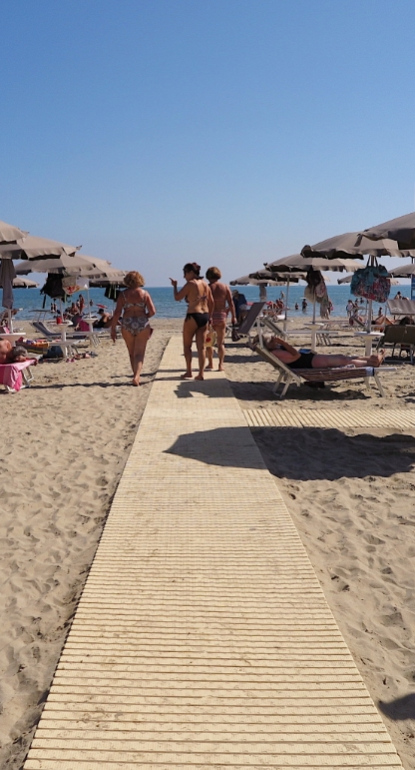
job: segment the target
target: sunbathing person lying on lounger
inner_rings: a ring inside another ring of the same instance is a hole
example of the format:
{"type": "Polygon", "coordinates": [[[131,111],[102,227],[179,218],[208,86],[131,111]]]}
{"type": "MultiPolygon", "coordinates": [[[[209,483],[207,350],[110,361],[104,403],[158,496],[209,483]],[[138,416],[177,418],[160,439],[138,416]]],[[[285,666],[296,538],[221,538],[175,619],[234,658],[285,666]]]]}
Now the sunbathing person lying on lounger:
{"type": "Polygon", "coordinates": [[[292,369],[316,369],[342,367],[352,365],[356,367],[364,367],[366,366],[379,367],[383,362],[385,354],[383,350],[378,354],[374,354],[370,356],[352,357],[339,354],[328,354],[330,355],[319,354],[311,351],[302,353],[281,338],[274,336],[264,340],[266,348],[276,357],[292,369]]]}
{"type": "MultiPolygon", "coordinates": [[[[26,349],[22,346],[13,347],[9,340],[0,340],[0,364],[10,364],[22,362],[28,360],[32,360],[32,357],[28,356],[26,349]]],[[[37,361],[33,361],[33,363],[37,363],[37,361]]]]}

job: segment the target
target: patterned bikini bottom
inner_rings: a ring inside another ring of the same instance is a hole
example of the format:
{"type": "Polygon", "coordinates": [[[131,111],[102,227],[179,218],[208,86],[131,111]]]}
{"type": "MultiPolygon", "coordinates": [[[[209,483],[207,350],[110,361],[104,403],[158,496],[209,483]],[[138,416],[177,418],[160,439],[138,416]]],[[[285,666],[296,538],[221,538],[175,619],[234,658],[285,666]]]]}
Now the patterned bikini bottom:
{"type": "Polygon", "coordinates": [[[131,334],[135,336],[145,329],[149,324],[149,319],[145,316],[133,317],[122,318],[122,327],[131,334]]]}

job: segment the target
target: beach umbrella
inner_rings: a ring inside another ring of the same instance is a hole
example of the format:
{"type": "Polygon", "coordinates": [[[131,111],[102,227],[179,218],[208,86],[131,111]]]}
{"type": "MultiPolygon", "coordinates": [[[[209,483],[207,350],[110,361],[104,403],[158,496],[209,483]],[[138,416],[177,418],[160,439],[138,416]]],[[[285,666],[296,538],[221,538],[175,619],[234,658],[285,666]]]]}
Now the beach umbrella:
{"type": "Polygon", "coordinates": [[[94,274],[96,278],[111,267],[109,262],[101,259],[78,254],[70,255],[63,251],[60,255],[48,257],[32,258],[19,263],[16,267],[16,275],[25,275],[34,272],[43,272],[55,274],[76,275],[90,275],[94,274]]]}
{"type": "Polygon", "coordinates": [[[13,280],[13,288],[34,288],[38,287],[38,283],[27,278],[24,278],[16,276],[13,280]]]}
{"type": "Polygon", "coordinates": [[[346,258],[338,258],[329,260],[324,257],[315,257],[305,258],[300,254],[294,254],[266,264],[265,268],[275,275],[277,273],[285,273],[306,272],[309,266],[316,270],[325,271],[353,271],[361,267],[360,263],[351,261],[350,257],[346,258]]]}
{"type": "MultiPolygon", "coordinates": [[[[12,283],[15,273],[11,263],[8,264],[9,260],[3,259],[0,252],[0,285],[3,289],[2,296],[2,306],[8,310],[8,322],[10,330],[13,331],[12,313],[11,312],[13,305],[13,296],[12,283]]],[[[19,228],[0,220],[0,250],[3,245],[5,247],[21,238],[24,238],[27,233],[19,228]]]]}
{"type": "Polygon", "coordinates": [[[284,329],[287,327],[288,314],[288,305],[289,287],[290,283],[298,283],[300,280],[305,279],[306,271],[291,271],[274,273],[264,268],[230,282],[233,285],[260,285],[260,299],[266,300],[266,286],[286,286],[286,297],[285,308],[284,329]],[[261,286],[265,286],[265,295],[261,293],[261,286]]]}
{"type": "Polygon", "coordinates": [[[8,244],[26,236],[27,232],[23,231],[19,228],[15,226],[9,224],[3,221],[0,221],[0,244],[8,244]]]}
{"type": "Polygon", "coordinates": [[[77,250],[79,250],[80,246],[74,246],[50,239],[29,235],[24,236],[24,237],[17,239],[15,243],[7,244],[0,244],[0,257],[3,259],[25,259],[29,260],[34,259],[40,259],[56,257],[63,255],[74,255],[77,250]]]}
{"type": "MultiPolygon", "coordinates": [[[[312,246],[304,246],[301,252],[305,259],[312,257],[324,257],[329,261],[333,261],[339,258],[346,259],[350,259],[353,257],[362,259],[366,255],[369,257],[368,266],[375,266],[377,258],[383,256],[399,257],[406,256],[411,252],[404,252],[400,249],[397,241],[392,239],[385,234],[385,237],[373,240],[358,232],[354,233],[347,233],[327,239],[312,246]]],[[[372,306],[373,300],[369,299],[367,304],[366,315],[366,329],[369,333],[371,328],[372,306]]]]}
{"type": "Polygon", "coordinates": [[[407,264],[402,265],[389,271],[390,275],[399,278],[412,278],[415,274],[415,261],[407,264]]]}
{"type": "Polygon", "coordinates": [[[397,242],[387,238],[375,241],[363,236],[357,232],[351,232],[329,238],[311,246],[305,245],[301,251],[301,255],[306,259],[321,258],[328,260],[332,260],[341,259],[346,260],[352,258],[363,259],[365,255],[376,257],[383,256],[402,256],[397,242]]]}
{"type": "Polygon", "coordinates": [[[407,252],[415,249],[415,212],[390,220],[370,228],[365,229],[360,233],[360,237],[376,241],[386,238],[392,239],[396,241],[401,252],[400,256],[413,256],[407,252]]]}
{"type": "MultiPolygon", "coordinates": [[[[299,272],[309,269],[320,271],[336,271],[340,272],[353,271],[361,267],[360,263],[349,258],[343,258],[329,259],[319,256],[305,258],[300,254],[294,254],[267,264],[264,267],[275,274],[288,271],[299,272]]],[[[313,304],[313,316],[312,320],[313,326],[315,326],[316,316],[316,300],[314,297],[313,304]]],[[[315,335],[313,331],[313,346],[315,343],[315,335]]]]}

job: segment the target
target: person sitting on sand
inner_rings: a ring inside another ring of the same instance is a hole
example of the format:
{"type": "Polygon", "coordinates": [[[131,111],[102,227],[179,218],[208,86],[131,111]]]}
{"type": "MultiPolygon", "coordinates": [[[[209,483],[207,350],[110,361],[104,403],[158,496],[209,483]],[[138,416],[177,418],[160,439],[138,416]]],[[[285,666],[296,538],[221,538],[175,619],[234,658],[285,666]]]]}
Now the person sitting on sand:
{"type": "Polygon", "coordinates": [[[383,312],[382,307],[379,307],[378,314],[374,320],[373,319],[372,324],[375,330],[383,330],[386,325],[393,325],[394,321],[390,320],[383,312]]]}
{"type": "Polygon", "coordinates": [[[182,289],[177,290],[177,280],[169,278],[173,287],[174,299],[178,301],[185,299],[188,304],[187,312],[183,326],[183,343],[186,366],[186,372],[182,375],[182,379],[192,378],[192,342],[195,337],[198,354],[199,370],[196,380],[203,380],[206,356],[205,351],[205,338],[209,321],[212,315],[214,307],[214,302],[210,288],[200,276],[200,266],[196,263],[188,263],[182,268],[186,282],[182,289]]]}
{"type": "Polygon", "coordinates": [[[274,336],[264,341],[267,349],[276,357],[292,369],[309,369],[313,368],[318,369],[342,367],[348,366],[363,367],[369,366],[378,367],[383,363],[385,355],[384,351],[370,356],[365,356],[357,357],[338,354],[319,354],[311,351],[304,353],[299,351],[291,345],[279,337],[274,336]]]}
{"type": "Polygon", "coordinates": [[[104,308],[99,308],[98,312],[99,316],[100,316],[98,320],[94,321],[93,328],[97,329],[102,328],[107,328],[111,326],[112,314],[104,310],[104,308]]]}
{"type": "Polygon", "coordinates": [[[223,366],[225,355],[225,347],[224,342],[226,329],[227,315],[231,314],[232,325],[236,323],[236,314],[231,292],[228,286],[220,282],[221,272],[218,267],[210,267],[206,272],[206,276],[211,290],[214,302],[214,307],[212,315],[212,329],[216,332],[219,363],[218,370],[223,372],[223,366]]]}

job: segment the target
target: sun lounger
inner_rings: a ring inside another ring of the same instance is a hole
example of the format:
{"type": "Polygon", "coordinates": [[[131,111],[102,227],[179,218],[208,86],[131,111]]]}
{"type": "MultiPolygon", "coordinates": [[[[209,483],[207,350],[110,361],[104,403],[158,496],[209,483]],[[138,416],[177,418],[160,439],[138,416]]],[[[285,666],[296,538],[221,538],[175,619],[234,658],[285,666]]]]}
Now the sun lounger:
{"type": "Polygon", "coordinates": [[[4,385],[7,392],[14,393],[19,391],[30,384],[33,378],[30,367],[36,363],[36,359],[30,360],[8,364],[0,364],[0,384],[4,385]]]}
{"type": "Polygon", "coordinates": [[[257,302],[252,304],[245,319],[239,326],[237,330],[238,335],[243,336],[250,336],[259,320],[260,315],[264,308],[267,302],[257,302]]]}
{"type": "Polygon", "coordinates": [[[387,306],[390,314],[394,316],[415,316],[415,301],[405,298],[400,299],[389,299],[387,302],[387,306]]]}
{"type": "Polygon", "coordinates": [[[310,329],[303,328],[292,331],[287,331],[277,323],[274,319],[264,315],[261,319],[261,324],[276,335],[283,339],[285,339],[291,336],[299,336],[306,335],[310,336],[311,332],[310,329]]]}
{"type": "Polygon", "coordinates": [[[285,396],[290,385],[293,384],[299,386],[304,383],[318,383],[323,384],[327,382],[333,382],[342,380],[363,379],[367,387],[370,387],[370,381],[373,377],[381,396],[385,396],[379,376],[379,372],[389,371],[387,372],[395,371],[395,367],[380,367],[376,368],[372,367],[337,367],[321,369],[297,369],[293,370],[281,361],[263,346],[257,344],[252,348],[260,357],[275,368],[278,372],[278,378],[273,391],[277,394],[280,385],[282,389],[279,395],[281,399],[285,396]]]}
{"type": "Polygon", "coordinates": [[[377,348],[382,348],[386,345],[392,345],[392,357],[393,357],[396,345],[400,345],[400,350],[399,357],[401,357],[402,351],[406,349],[409,353],[411,364],[413,364],[413,359],[415,344],[415,325],[398,325],[390,325],[385,327],[384,334],[378,343],[377,348]]]}

